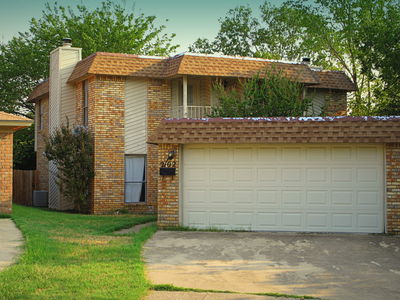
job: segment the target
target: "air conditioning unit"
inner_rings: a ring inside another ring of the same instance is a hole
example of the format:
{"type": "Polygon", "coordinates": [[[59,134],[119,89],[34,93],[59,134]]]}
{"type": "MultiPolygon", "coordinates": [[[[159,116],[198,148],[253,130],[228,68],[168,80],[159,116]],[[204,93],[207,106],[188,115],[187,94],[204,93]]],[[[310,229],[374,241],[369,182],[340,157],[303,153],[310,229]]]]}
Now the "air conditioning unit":
{"type": "Polygon", "coordinates": [[[38,207],[48,207],[48,191],[42,190],[36,190],[34,191],[33,192],[33,206],[38,207]]]}

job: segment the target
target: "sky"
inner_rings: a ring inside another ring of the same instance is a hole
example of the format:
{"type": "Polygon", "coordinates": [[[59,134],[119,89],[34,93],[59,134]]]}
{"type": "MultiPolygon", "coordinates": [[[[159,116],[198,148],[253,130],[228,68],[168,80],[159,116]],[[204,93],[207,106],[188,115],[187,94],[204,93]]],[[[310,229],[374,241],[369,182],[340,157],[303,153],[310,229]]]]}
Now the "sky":
{"type": "MultiPolygon", "coordinates": [[[[218,18],[225,16],[228,10],[239,5],[249,5],[255,12],[265,0],[199,0],[195,1],[191,0],[117,0],[115,1],[123,5],[128,9],[134,8],[136,13],[143,13],[146,15],[153,15],[157,17],[157,25],[166,24],[166,33],[175,33],[176,35],[174,42],[180,45],[176,52],[179,53],[187,50],[189,45],[193,43],[198,37],[213,39],[217,34],[219,27],[218,18]]],[[[41,16],[46,2],[54,4],[55,0],[0,0],[0,41],[5,42],[20,32],[26,31],[29,26],[29,20],[33,17],[37,18],[41,16]]],[[[99,0],[59,0],[58,3],[64,6],[75,6],[82,3],[89,7],[93,8],[99,5],[103,1],[99,0]]],[[[268,0],[272,3],[280,3],[280,0],[268,0]]]]}

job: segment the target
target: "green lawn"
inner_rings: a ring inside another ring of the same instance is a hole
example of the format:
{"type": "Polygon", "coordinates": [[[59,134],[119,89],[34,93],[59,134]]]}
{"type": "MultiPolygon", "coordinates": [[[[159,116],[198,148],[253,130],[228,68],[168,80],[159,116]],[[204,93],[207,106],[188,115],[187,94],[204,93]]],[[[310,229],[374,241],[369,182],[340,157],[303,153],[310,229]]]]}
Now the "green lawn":
{"type": "Polygon", "coordinates": [[[111,233],[115,230],[154,220],[154,216],[135,216],[129,215],[107,216],[94,216],[62,213],[14,205],[12,217],[25,236],[26,241],[24,253],[20,258],[18,263],[0,273],[0,299],[141,299],[150,286],[145,277],[140,254],[143,243],[156,231],[155,225],[143,229],[137,234],[118,236],[111,233]]]}

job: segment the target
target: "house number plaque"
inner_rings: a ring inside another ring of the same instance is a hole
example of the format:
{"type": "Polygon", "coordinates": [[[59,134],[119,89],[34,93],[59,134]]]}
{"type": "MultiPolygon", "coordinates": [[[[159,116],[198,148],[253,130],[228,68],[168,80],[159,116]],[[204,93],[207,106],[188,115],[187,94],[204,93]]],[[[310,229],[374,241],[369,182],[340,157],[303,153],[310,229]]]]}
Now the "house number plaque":
{"type": "Polygon", "coordinates": [[[172,176],[176,175],[176,161],[174,160],[175,156],[175,151],[171,151],[169,152],[166,160],[161,162],[160,165],[160,175],[163,176],[172,176]]]}

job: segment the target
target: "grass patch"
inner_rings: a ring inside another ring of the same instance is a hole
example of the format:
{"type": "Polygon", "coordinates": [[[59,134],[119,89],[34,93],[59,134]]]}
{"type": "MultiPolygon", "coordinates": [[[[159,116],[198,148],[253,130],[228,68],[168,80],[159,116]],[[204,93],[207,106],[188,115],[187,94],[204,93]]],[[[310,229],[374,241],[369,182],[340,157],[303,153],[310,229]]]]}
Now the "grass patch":
{"type": "Polygon", "coordinates": [[[0,219],[5,218],[10,218],[13,217],[9,214],[6,214],[0,213],[0,219]]]}
{"type": "Polygon", "coordinates": [[[157,291],[168,291],[189,292],[210,293],[220,293],[239,294],[254,295],[265,296],[282,297],[300,299],[321,299],[310,296],[305,296],[293,295],[277,293],[246,293],[222,290],[218,290],[202,289],[192,288],[178,287],[168,284],[156,284],[158,285],[153,285],[152,284],[151,289],[157,291]]]}
{"type": "Polygon", "coordinates": [[[155,225],[144,228],[137,234],[120,236],[113,234],[113,231],[139,224],[154,221],[154,216],[121,215],[105,216],[98,216],[62,213],[29,207],[14,205],[12,217],[25,236],[25,250],[18,263],[0,273],[0,299],[141,299],[149,288],[149,284],[145,278],[141,254],[142,244],[157,230],[155,225]]]}

